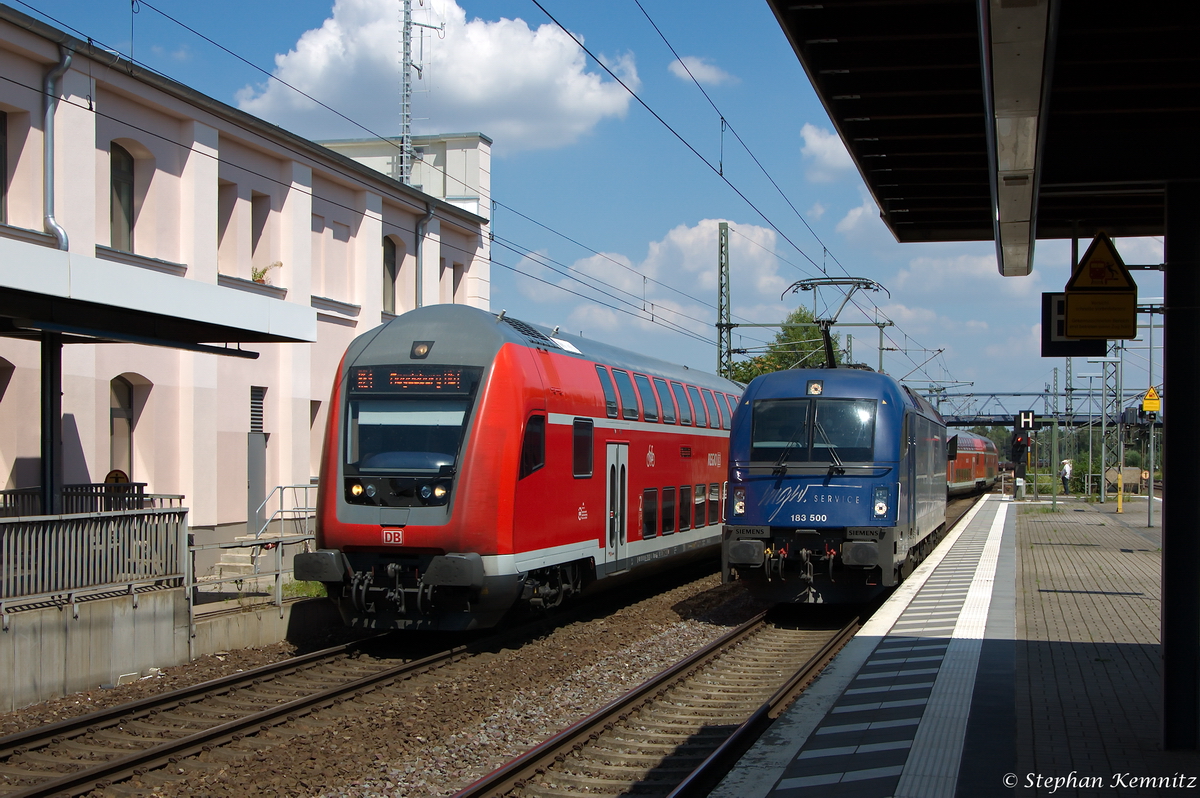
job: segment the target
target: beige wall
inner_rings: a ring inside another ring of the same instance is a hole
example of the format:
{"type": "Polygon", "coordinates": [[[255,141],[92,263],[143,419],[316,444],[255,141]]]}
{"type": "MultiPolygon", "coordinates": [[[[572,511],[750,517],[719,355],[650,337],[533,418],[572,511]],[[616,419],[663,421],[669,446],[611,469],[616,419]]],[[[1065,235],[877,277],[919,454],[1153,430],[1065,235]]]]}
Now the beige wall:
{"type": "MultiPolygon", "coordinates": [[[[142,310],[285,334],[312,342],[243,345],[261,356],[251,360],[131,344],[69,344],[63,355],[64,460],[66,482],[102,481],[110,466],[109,381],[121,375],[135,386],[132,478],[157,493],[184,494],[194,527],[237,525],[246,521],[246,472],[251,386],[266,386],[265,431],[269,434],[267,486],[306,483],[316,474],[333,373],[349,341],[383,321],[383,236],[393,237],[398,250],[397,312],[415,308],[416,226],[431,201],[436,209],[423,248],[426,302],[461,302],[488,307],[487,234],[481,221],[304,142],[284,140],[212,101],[197,102],[180,89],[150,85],[80,51],[65,77],[56,120],[56,216],[69,235],[70,253],[57,253],[41,231],[41,95],[17,84],[40,87],[45,72],[59,60],[54,43],[0,20],[0,72],[17,82],[0,81],[0,109],[8,113],[9,173],[7,226],[0,229],[0,289],[50,291],[51,282],[72,299],[137,306],[142,310]],[[136,157],[133,256],[110,253],[110,146],[116,140],[136,157]],[[262,286],[250,281],[255,271],[274,264],[262,286]],[[55,263],[55,281],[29,273],[55,263]]],[[[34,342],[0,337],[0,488],[31,487],[39,480],[39,346],[34,342]]],[[[479,152],[446,158],[455,170],[481,173],[479,152]]]]}

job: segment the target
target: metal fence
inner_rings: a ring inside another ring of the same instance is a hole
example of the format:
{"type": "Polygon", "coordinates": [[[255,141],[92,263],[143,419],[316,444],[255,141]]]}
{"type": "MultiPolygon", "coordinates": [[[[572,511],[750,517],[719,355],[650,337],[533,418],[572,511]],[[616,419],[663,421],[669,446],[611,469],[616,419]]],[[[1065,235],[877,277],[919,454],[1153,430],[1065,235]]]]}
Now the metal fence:
{"type": "Polygon", "coordinates": [[[136,588],[149,585],[183,586],[188,570],[186,508],[136,510],[0,519],[0,617],[6,630],[9,624],[5,604],[51,602],[68,602],[77,618],[76,601],[84,596],[121,590],[133,595],[136,607],[136,588]]]}
{"type": "MultiPolygon", "coordinates": [[[[167,506],[179,507],[183,496],[145,493],[146,483],[81,483],[62,486],[63,514],[75,514],[149,509],[167,506]],[[169,500],[181,500],[177,503],[171,504],[169,500]]],[[[11,517],[36,516],[43,513],[40,486],[14,489],[0,490],[0,518],[11,517]]]]}

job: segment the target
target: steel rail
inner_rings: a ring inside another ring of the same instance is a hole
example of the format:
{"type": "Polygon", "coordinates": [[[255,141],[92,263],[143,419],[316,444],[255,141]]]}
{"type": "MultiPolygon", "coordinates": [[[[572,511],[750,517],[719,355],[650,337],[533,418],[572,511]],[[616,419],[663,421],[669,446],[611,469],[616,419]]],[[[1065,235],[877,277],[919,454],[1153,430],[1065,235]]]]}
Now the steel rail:
{"type": "MultiPolygon", "coordinates": [[[[462,658],[473,646],[460,646],[453,649],[394,667],[263,710],[232,721],[145,749],[129,755],[98,763],[93,766],[13,792],[4,793],[4,798],[28,798],[57,795],[78,795],[97,789],[104,789],[110,784],[199,753],[213,746],[223,744],[295,719],[301,715],[339,703],[345,697],[363,693],[385,683],[416,675],[462,658]]],[[[200,686],[213,687],[211,682],[200,686]]]]}
{"type": "MultiPolygon", "coordinates": [[[[454,798],[496,798],[524,786],[532,779],[543,774],[549,765],[568,751],[580,749],[644,706],[662,696],[672,684],[683,680],[723,654],[736,643],[747,638],[764,625],[765,611],[628,693],[455,794],[454,798]]],[[[756,739],[771,721],[777,708],[782,709],[800,689],[807,685],[857,629],[857,618],[829,641],[781,686],[763,708],[756,711],[746,723],[755,724],[745,731],[735,730],[736,740],[732,743],[728,740],[701,763],[699,769],[712,768],[732,757],[737,756],[756,739]]],[[[686,795],[698,795],[702,793],[682,793],[686,795]]]]}
{"type": "Polygon", "coordinates": [[[766,730],[834,657],[857,632],[860,626],[860,618],[855,618],[793,674],[780,688],[723,742],[673,790],[668,794],[667,798],[705,798],[766,730]]]}
{"type": "Polygon", "coordinates": [[[93,728],[104,728],[130,718],[143,716],[156,709],[238,686],[268,676],[283,676],[318,662],[351,652],[363,644],[361,640],[324,649],[182,688],[111,707],[0,737],[0,758],[12,755],[17,748],[36,748],[57,738],[69,739],[93,728]]]}
{"type": "Polygon", "coordinates": [[[671,683],[685,677],[716,657],[732,644],[750,635],[761,626],[767,613],[763,611],[730,632],[583,719],[455,794],[452,798],[480,798],[503,795],[544,771],[547,762],[553,761],[560,751],[583,747],[585,740],[597,738],[605,726],[625,719],[637,709],[665,691],[671,683]]]}

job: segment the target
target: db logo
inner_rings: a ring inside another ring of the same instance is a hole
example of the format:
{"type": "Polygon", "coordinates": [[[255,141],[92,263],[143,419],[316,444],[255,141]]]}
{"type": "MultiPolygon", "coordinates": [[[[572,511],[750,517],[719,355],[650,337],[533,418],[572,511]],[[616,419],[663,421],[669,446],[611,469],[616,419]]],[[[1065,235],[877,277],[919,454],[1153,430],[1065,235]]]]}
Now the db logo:
{"type": "Polygon", "coordinates": [[[384,544],[403,545],[403,529],[385,529],[382,530],[382,543],[384,544]]]}
{"type": "Polygon", "coordinates": [[[649,445],[646,457],[646,467],[655,467],[655,455],[653,445],[649,445]]]}

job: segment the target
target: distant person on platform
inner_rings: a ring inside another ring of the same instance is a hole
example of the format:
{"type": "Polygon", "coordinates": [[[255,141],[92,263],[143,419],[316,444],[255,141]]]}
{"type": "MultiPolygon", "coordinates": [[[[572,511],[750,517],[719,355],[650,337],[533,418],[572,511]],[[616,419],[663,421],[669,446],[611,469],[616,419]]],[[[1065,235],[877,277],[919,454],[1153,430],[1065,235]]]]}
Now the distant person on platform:
{"type": "Polygon", "coordinates": [[[1062,461],[1060,475],[1062,480],[1064,495],[1070,495],[1069,483],[1072,473],[1073,464],[1069,459],[1065,459],[1062,461]]]}

